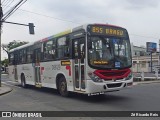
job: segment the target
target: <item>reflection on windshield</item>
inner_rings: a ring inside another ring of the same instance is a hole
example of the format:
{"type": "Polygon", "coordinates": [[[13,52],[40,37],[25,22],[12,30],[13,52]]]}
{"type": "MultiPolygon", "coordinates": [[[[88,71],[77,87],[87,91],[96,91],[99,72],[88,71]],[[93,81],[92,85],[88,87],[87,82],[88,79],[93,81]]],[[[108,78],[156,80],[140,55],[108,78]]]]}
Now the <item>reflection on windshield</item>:
{"type": "Polygon", "coordinates": [[[92,66],[104,68],[122,68],[127,67],[131,65],[131,56],[129,40],[122,39],[118,38],[111,38],[96,36],[98,37],[90,37],[89,42],[89,62],[92,66]]]}

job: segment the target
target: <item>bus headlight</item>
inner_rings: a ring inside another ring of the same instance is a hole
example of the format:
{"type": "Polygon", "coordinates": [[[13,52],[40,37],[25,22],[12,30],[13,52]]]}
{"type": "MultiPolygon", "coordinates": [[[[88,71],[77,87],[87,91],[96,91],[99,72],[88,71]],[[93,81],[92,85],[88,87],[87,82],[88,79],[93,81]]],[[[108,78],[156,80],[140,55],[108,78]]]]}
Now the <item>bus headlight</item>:
{"type": "Polygon", "coordinates": [[[130,80],[131,79],[133,75],[132,76],[132,72],[130,72],[130,74],[124,79],[126,80],[130,80]]]}
{"type": "Polygon", "coordinates": [[[103,82],[103,80],[93,73],[88,73],[88,76],[95,82],[103,82]]]}

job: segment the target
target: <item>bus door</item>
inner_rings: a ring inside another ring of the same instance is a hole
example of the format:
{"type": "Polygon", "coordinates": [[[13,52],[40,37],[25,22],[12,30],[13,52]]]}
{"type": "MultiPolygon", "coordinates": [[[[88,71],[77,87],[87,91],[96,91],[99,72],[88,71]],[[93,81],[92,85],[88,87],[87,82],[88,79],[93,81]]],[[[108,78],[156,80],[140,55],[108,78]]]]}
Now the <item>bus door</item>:
{"type": "Polygon", "coordinates": [[[14,68],[14,79],[17,83],[18,81],[18,76],[17,69],[17,65],[15,65],[14,68]]]}
{"type": "Polygon", "coordinates": [[[18,78],[17,67],[18,55],[16,52],[14,55],[14,60],[15,58],[14,62],[15,66],[14,64],[14,79],[17,83],[18,82],[18,78]]]}
{"type": "Polygon", "coordinates": [[[73,39],[73,55],[74,59],[73,64],[74,81],[75,90],[79,90],[84,91],[85,89],[85,38],[83,37],[81,38],[79,38],[73,39]]]}
{"type": "Polygon", "coordinates": [[[36,87],[41,87],[41,81],[40,68],[40,63],[41,53],[41,49],[39,48],[40,49],[35,49],[34,52],[34,72],[35,78],[34,76],[35,80],[35,83],[36,87]]]}

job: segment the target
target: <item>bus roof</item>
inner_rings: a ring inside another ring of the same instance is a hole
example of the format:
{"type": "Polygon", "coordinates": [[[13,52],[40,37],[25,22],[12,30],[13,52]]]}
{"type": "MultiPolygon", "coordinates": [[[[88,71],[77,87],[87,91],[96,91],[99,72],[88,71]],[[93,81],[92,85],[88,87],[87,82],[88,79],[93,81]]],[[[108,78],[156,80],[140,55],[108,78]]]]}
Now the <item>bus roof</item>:
{"type": "Polygon", "coordinates": [[[106,26],[110,26],[115,27],[122,28],[122,27],[109,24],[104,24],[95,23],[91,24],[86,24],[76,27],[72,29],[69,29],[67,30],[54,35],[41,39],[34,42],[29,43],[21,46],[13,49],[8,52],[14,52],[12,51],[18,50],[22,48],[24,48],[35,44],[40,42],[44,42],[54,38],[58,37],[71,33],[82,29],[86,30],[88,25],[97,25],[106,26]]]}
{"type": "Polygon", "coordinates": [[[101,24],[96,23],[92,25],[96,25],[105,26],[113,27],[122,28],[122,27],[116,25],[108,24],[102,24],[101,24]]]}
{"type": "Polygon", "coordinates": [[[30,46],[34,44],[34,42],[29,42],[31,43],[28,43],[24,45],[20,46],[10,50],[9,52],[12,52],[20,49],[23,48],[30,46]]]}
{"type": "Polygon", "coordinates": [[[33,43],[41,42],[44,42],[54,38],[62,36],[68,34],[72,32],[72,29],[70,29],[65,31],[64,31],[54,35],[44,38],[33,43]]]}

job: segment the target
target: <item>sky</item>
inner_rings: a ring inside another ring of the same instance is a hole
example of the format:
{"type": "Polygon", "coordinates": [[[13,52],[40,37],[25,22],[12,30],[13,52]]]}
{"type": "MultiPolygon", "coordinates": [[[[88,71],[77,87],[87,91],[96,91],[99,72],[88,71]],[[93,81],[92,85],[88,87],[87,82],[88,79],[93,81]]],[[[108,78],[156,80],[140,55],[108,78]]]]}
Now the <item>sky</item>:
{"type": "MultiPolygon", "coordinates": [[[[142,46],[146,47],[146,42],[154,42],[158,44],[160,37],[160,0],[27,0],[27,2],[22,5],[14,14],[9,17],[6,21],[13,22],[21,23],[23,24],[34,23],[35,27],[35,35],[30,35],[28,27],[15,25],[4,23],[2,30],[2,43],[8,43],[14,40],[28,41],[29,42],[36,41],[55,34],[75,27],[81,25],[88,23],[104,23],[111,24],[123,27],[127,29],[129,34],[131,43],[137,46],[142,46]]],[[[13,4],[19,1],[19,0],[2,0],[2,6],[4,13],[11,8],[13,4]],[[6,5],[5,2],[6,1],[6,5]]],[[[2,53],[2,59],[6,58],[7,56],[3,50],[2,53]]]]}

